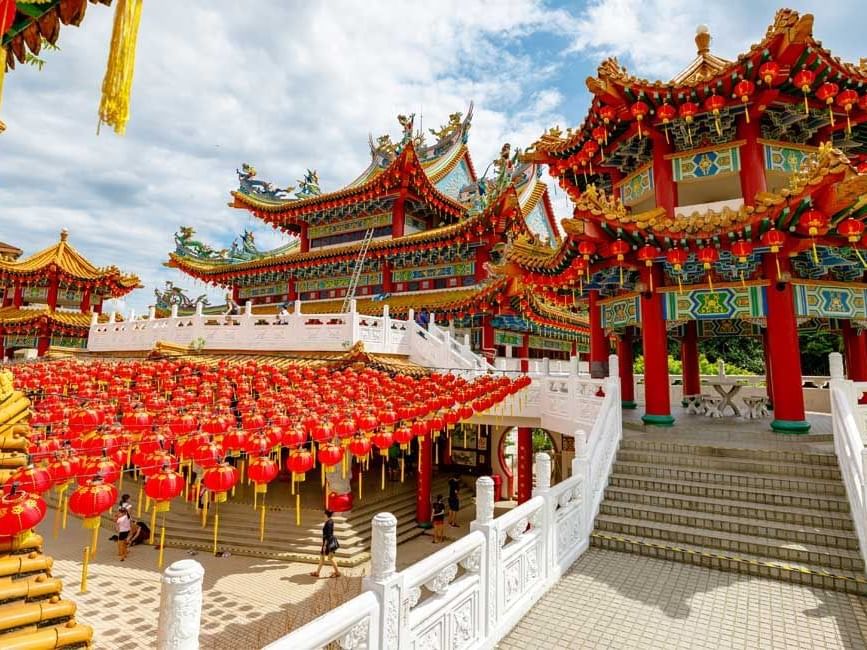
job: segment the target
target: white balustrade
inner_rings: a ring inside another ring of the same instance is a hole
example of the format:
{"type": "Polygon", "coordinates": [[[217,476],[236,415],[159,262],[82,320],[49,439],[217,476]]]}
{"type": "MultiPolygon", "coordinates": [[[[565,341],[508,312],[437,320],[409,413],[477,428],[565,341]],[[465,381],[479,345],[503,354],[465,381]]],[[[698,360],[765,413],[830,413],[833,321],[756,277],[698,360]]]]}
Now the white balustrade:
{"type": "MultiPolygon", "coordinates": [[[[494,483],[490,477],[480,477],[476,484],[476,518],[469,534],[397,573],[396,569],[396,519],[389,513],[380,513],[373,518],[371,575],[363,580],[364,593],[266,647],[266,650],[286,650],[297,648],[321,648],[335,642],[342,648],[396,649],[408,648],[442,648],[450,650],[494,647],[589,546],[589,537],[621,436],[619,379],[615,376],[591,384],[599,404],[586,435],[575,422],[570,428],[581,436],[581,447],[577,447],[571,477],[551,487],[550,482],[550,458],[543,453],[536,456],[537,484],[531,499],[494,519],[494,483]]],[[[610,368],[617,369],[617,357],[610,357],[610,368]]]]}
{"type": "Polygon", "coordinates": [[[867,383],[848,380],[844,378],[842,354],[832,352],[829,356],[831,377],[830,381],[832,424],[835,451],[845,486],[862,557],[867,565],[867,475],[864,470],[867,465],[867,447],[865,443],[865,407],[859,404],[861,394],[867,390],[867,383]]]}

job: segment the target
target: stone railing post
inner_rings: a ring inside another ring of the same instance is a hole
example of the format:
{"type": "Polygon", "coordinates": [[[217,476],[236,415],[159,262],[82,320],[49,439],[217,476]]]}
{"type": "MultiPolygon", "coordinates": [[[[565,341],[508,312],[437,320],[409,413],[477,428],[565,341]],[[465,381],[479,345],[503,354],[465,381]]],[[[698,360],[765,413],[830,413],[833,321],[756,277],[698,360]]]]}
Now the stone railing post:
{"type": "Polygon", "coordinates": [[[829,356],[830,378],[840,380],[845,379],[844,375],[843,358],[841,354],[833,351],[829,356]]]}
{"type": "Polygon", "coordinates": [[[542,359],[542,367],[541,371],[544,376],[550,376],[550,360],[547,356],[542,359]]]}
{"type": "Polygon", "coordinates": [[[130,309],[129,316],[129,321],[131,322],[135,321],[136,317],[136,313],[134,309],[130,309]]]}
{"type": "Polygon", "coordinates": [[[116,321],[117,313],[114,309],[110,312],[109,319],[109,323],[115,323],[116,321]]]}
{"type": "Polygon", "coordinates": [[[98,323],[98,315],[96,312],[92,312],[91,315],[90,325],[91,327],[95,327],[98,323]]]}
{"type": "Polygon", "coordinates": [[[174,318],[173,319],[178,317],[178,306],[179,305],[175,304],[171,306],[171,318],[174,318]]]}
{"type": "Polygon", "coordinates": [[[149,307],[148,316],[148,321],[152,321],[156,319],[156,308],[155,306],[151,306],[149,307]]]}
{"type": "Polygon", "coordinates": [[[569,374],[573,376],[578,376],[579,372],[579,357],[575,356],[571,356],[569,360],[569,374]]]}
{"type": "Polygon", "coordinates": [[[555,512],[557,504],[551,495],[551,468],[552,464],[551,457],[546,453],[540,452],[535,455],[535,486],[532,492],[533,497],[543,497],[545,505],[543,509],[542,526],[542,536],[544,540],[545,571],[546,579],[550,579],[556,559],[555,538],[556,533],[555,526],[555,512]]]}
{"type": "Polygon", "coordinates": [[[611,354],[608,358],[609,369],[608,374],[608,379],[619,379],[619,362],[617,354],[611,354]]]}
{"type": "Polygon", "coordinates": [[[197,650],[199,646],[199,638],[202,602],[202,586],[204,570],[200,563],[190,559],[185,559],[173,563],[164,572],[161,579],[161,591],[157,646],[158,650],[197,650]]]}
{"type": "Polygon", "coordinates": [[[375,514],[372,520],[371,557],[371,574],[362,580],[362,589],[374,593],[379,601],[379,627],[381,639],[381,644],[371,643],[369,647],[396,650],[407,645],[408,639],[404,624],[407,614],[401,605],[402,597],[402,576],[396,572],[397,532],[397,519],[393,514],[386,512],[375,514]]]}
{"type": "Polygon", "coordinates": [[[252,301],[247,301],[245,302],[244,309],[244,315],[247,317],[251,317],[253,313],[253,305],[252,301]]]}
{"type": "Polygon", "coordinates": [[[480,632],[483,639],[492,633],[498,617],[497,596],[497,579],[500,568],[498,565],[500,552],[499,537],[494,520],[494,509],[495,499],[493,479],[489,476],[480,476],[476,482],[476,518],[470,525],[470,531],[481,531],[485,536],[486,541],[484,554],[480,563],[480,575],[481,585],[479,609],[481,613],[479,620],[483,627],[480,632]]]}
{"type": "Polygon", "coordinates": [[[464,334],[463,339],[463,343],[464,345],[468,350],[471,349],[470,336],[469,334],[464,334]]]}
{"type": "Polygon", "coordinates": [[[415,320],[415,313],[414,309],[410,308],[407,312],[407,321],[412,324],[415,320]]]}
{"type": "Polygon", "coordinates": [[[535,475],[536,483],[534,491],[534,496],[539,492],[547,491],[551,486],[550,480],[551,474],[551,459],[548,454],[539,452],[535,456],[535,475]]]}
{"type": "Polygon", "coordinates": [[[203,308],[204,306],[202,302],[198,302],[196,305],[195,313],[196,317],[202,318],[203,314],[203,308]]]}

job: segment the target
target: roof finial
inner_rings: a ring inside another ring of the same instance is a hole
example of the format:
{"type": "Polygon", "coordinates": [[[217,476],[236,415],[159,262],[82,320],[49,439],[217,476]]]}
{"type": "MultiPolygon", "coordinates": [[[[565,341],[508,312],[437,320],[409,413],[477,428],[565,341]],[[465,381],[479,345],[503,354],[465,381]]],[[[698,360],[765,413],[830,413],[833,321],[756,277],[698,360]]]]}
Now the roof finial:
{"type": "Polygon", "coordinates": [[[712,39],[707,25],[702,24],[697,27],[696,32],[695,41],[697,48],[697,53],[700,55],[704,55],[708,53],[710,49],[710,43],[712,39]]]}
{"type": "Polygon", "coordinates": [[[69,233],[68,229],[64,227],[61,231],[60,234],[60,240],[64,242],[67,241],[69,233]]]}

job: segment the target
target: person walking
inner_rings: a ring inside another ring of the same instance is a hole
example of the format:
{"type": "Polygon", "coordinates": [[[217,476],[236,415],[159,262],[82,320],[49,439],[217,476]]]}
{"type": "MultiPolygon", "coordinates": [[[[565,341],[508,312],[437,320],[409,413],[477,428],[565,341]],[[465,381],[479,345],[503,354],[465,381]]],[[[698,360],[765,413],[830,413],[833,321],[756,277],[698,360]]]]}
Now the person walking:
{"type": "Polygon", "coordinates": [[[460,508],[459,492],[461,484],[460,477],[457,474],[448,480],[449,491],[448,504],[448,522],[451,527],[460,527],[457,521],[460,508]]]}
{"type": "Polygon", "coordinates": [[[118,554],[121,561],[125,561],[128,554],[128,539],[131,527],[131,519],[129,509],[120,507],[117,512],[115,522],[115,526],[117,533],[118,554]]]}
{"type": "Polygon", "coordinates": [[[334,554],[339,548],[339,543],[334,533],[334,522],[332,518],[333,512],[329,509],[324,510],[325,520],[322,530],[322,542],[318,567],[315,571],[310,573],[311,576],[318,578],[327,557],[333,568],[333,572],[329,577],[338,577],[341,575],[335,559],[334,554]]]}
{"type": "Polygon", "coordinates": [[[433,544],[444,542],[444,532],[445,506],[442,495],[437,495],[437,496],[432,506],[432,521],[434,529],[434,535],[433,544]]]}

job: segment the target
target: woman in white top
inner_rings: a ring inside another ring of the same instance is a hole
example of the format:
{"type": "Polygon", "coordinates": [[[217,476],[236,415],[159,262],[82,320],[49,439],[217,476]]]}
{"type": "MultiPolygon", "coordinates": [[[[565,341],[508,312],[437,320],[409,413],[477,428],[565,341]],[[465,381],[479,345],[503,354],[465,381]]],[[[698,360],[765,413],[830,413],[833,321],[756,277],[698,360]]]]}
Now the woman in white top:
{"type": "Polygon", "coordinates": [[[128,554],[128,539],[132,522],[130,516],[129,509],[121,507],[117,510],[115,525],[118,536],[118,551],[121,562],[125,560],[128,554]]]}

